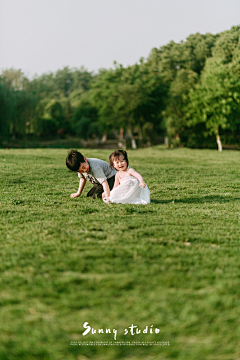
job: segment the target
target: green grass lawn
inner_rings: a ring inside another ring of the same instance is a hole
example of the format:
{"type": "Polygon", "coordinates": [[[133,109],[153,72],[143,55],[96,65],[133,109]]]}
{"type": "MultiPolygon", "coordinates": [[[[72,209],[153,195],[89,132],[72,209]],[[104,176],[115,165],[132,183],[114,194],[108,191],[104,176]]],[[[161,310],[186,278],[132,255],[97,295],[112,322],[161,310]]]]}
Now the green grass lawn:
{"type": "MultiPolygon", "coordinates": [[[[128,152],[131,166],[142,174],[151,192],[151,204],[145,206],[105,204],[101,201],[86,198],[88,183],[81,198],[70,199],[70,194],[78,189],[78,176],[65,167],[66,150],[48,149],[0,150],[1,191],[0,246],[1,252],[0,271],[0,360],[36,359],[47,360],[125,359],[236,360],[240,358],[240,258],[239,253],[240,231],[240,152],[233,151],[195,150],[185,149],[167,150],[159,147],[128,152]],[[108,328],[117,330],[117,341],[111,333],[82,335],[85,321],[94,329],[108,328]],[[124,330],[133,324],[142,330],[147,326],[160,329],[159,334],[124,334],[124,330]],[[83,341],[126,342],[124,345],[73,345],[83,341]],[[146,345],[126,345],[136,341],[146,345]],[[147,342],[155,342],[159,345],[146,346],[147,342]],[[170,342],[162,347],[160,342],[170,342]]],[[[108,161],[109,150],[83,150],[85,157],[98,157],[108,161]]]]}

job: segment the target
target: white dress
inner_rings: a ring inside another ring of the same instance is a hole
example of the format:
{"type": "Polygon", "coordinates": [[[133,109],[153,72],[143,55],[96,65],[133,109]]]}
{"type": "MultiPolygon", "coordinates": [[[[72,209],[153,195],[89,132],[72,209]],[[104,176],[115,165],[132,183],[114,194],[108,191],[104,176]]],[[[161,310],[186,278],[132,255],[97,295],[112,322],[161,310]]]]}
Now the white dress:
{"type": "Polygon", "coordinates": [[[120,184],[110,192],[110,197],[106,198],[103,199],[104,202],[109,203],[107,202],[126,204],[149,204],[150,202],[150,192],[147,186],[147,184],[145,188],[139,188],[139,181],[136,177],[132,176],[127,173],[123,179],[119,178],[120,184]]]}

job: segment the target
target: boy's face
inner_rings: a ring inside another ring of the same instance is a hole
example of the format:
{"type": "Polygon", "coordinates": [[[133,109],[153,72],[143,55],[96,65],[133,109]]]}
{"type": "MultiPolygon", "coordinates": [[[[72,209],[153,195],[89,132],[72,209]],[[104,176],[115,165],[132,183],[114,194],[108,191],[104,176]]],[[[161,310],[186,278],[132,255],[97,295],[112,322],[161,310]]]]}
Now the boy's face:
{"type": "Polygon", "coordinates": [[[89,164],[86,158],[84,157],[85,162],[81,163],[80,164],[80,168],[79,166],[78,172],[82,174],[83,173],[87,173],[89,170],[89,164]]]}

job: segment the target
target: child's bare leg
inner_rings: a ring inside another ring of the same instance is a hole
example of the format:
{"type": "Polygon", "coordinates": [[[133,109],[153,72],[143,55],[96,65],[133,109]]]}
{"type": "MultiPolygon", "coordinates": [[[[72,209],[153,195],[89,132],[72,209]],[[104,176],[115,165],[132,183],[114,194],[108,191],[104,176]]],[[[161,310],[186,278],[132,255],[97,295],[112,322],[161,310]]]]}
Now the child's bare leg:
{"type": "Polygon", "coordinates": [[[105,197],[105,193],[103,191],[102,195],[102,199],[105,197]]]}

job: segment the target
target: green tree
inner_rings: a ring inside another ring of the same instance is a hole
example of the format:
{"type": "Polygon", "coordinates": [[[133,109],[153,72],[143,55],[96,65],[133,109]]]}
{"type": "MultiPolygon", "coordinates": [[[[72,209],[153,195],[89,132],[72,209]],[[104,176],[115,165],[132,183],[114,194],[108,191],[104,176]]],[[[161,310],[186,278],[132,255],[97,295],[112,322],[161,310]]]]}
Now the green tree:
{"type": "Polygon", "coordinates": [[[91,92],[93,101],[99,113],[100,124],[105,131],[125,129],[129,134],[134,145],[134,139],[133,132],[136,127],[141,129],[146,122],[150,122],[153,127],[156,116],[160,113],[159,109],[162,103],[160,96],[163,92],[159,75],[150,64],[145,64],[141,59],[140,64],[136,64],[130,67],[124,68],[120,65],[116,65],[115,69],[105,70],[101,71],[92,86],[91,92]]]}
{"type": "Polygon", "coordinates": [[[190,36],[184,41],[179,42],[181,43],[176,43],[172,41],[167,45],[163,46],[159,49],[156,48],[152,49],[151,53],[148,60],[152,63],[155,64],[155,68],[159,70],[165,81],[168,84],[175,80],[179,69],[183,69],[197,73],[199,75],[204,68],[206,59],[212,56],[212,50],[215,44],[217,37],[217,35],[208,34],[204,35],[197,33],[190,36]]]}
{"type": "Polygon", "coordinates": [[[204,35],[197,33],[192,35],[187,38],[185,42],[181,42],[180,46],[182,47],[181,55],[182,53],[181,63],[178,68],[183,68],[187,70],[196,72],[199,76],[205,65],[206,59],[211,57],[214,46],[217,39],[217,36],[208,33],[204,35]]]}
{"type": "Polygon", "coordinates": [[[219,150],[221,150],[220,130],[228,129],[235,130],[240,121],[240,84],[239,77],[235,74],[231,74],[230,67],[229,65],[225,65],[222,59],[211,58],[207,62],[199,83],[194,90],[190,90],[189,97],[189,103],[187,107],[187,115],[188,119],[187,123],[189,127],[193,126],[201,122],[205,124],[206,130],[206,135],[215,133],[219,150]]]}
{"type": "Polygon", "coordinates": [[[46,99],[42,99],[42,100],[38,102],[35,115],[31,129],[35,133],[39,136],[48,137],[52,137],[57,135],[58,130],[60,130],[60,133],[64,133],[65,127],[66,122],[63,109],[60,102],[54,99],[50,100],[46,99]]]}
{"type": "Polygon", "coordinates": [[[23,90],[24,91],[18,91],[14,92],[14,97],[15,103],[12,120],[11,119],[10,126],[10,132],[16,137],[25,137],[26,134],[31,126],[31,121],[34,116],[37,103],[37,99],[35,95],[27,92],[23,90]]]}
{"type": "Polygon", "coordinates": [[[93,138],[98,137],[102,134],[101,133],[98,121],[98,111],[93,105],[90,98],[89,100],[86,95],[80,102],[74,114],[71,122],[72,130],[79,136],[83,139],[93,138]]]}
{"type": "Polygon", "coordinates": [[[12,89],[15,91],[19,91],[24,89],[24,85],[28,82],[28,79],[25,77],[23,72],[19,69],[17,70],[13,68],[9,68],[11,69],[7,69],[2,72],[2,77],[5,81],[5,85],[10,89],[12,89]]]}
{"type": "Polygon", "coordinates": [[[193,89],[198,79],[198,74],[190,70],[179,69],[174,80],[171,83],[168,94],[167,106],[163,113],[165,121],[167,132],[170,137],[175,137],[178,141],[184,131],[186,126],[186,120],[185,109],[187,101],[187,96],[190,90],[193,89]]]}
{"type": "Polygon", "coordinates": [[[223,32],[224,33],[219,34],[218,38],[213,49],[213,57],[222,59],[223,63],[230,63],[232,60],[233,55],[236,48],[239,42],[240,34],[240,26],[236,26],[238,27],[233,27],[231,30],[223,32]]]}
{"type": "Polygon", "coordinates": [[[14,95],[12,90],[8,87],[3,78],[0,77],[0,141],[9,141],[10,131],[10,124],[11,120],[12,120],[14,107],[13,106],[14,100],[14,95]]]}

